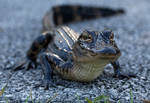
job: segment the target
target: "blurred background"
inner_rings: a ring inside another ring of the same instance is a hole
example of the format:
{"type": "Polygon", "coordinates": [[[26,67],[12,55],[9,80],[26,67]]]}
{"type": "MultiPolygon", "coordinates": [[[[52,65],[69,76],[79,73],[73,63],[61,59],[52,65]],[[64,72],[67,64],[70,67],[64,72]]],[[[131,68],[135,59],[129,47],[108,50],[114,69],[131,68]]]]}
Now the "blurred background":
{"type": "MultiPolygon", "coordinates": [[[[78,95],[81,101],[79,103],[85,102],[85,97],[92,99],[99,95],[104,94],[109,96],[112,103],[119,100],[123,103],[127,103],[127,101],[130,101],[130,87],[132,90],[135,103],[142,103],[141,99],[150,99],[150,40],[150,1],[148,0],[42,0],[0,0],[0,79],[0,89],[3,87],[7,80],[7,71],[4,69],[12,65],[21,58],[25,57],[26,52],[32,42],[40,33],[42,26],[42,19],[46,12],[51,8],[56,5],[69,4],[79,4],[88,6],[101,7],[107,7],[116,9],[121,8],[125,10],[125,14],[106,18],[101,18],[68,24],[68,26],[75,30],[75,31],[80,32],[86,28],[91,28],[95,30],[102,30],[105,28],[109,28],[113,30],[115,34],[115,38],[118,45],[122,52],[122,56],[119,59],[124,72],[133,72],[137,74],[137,78],[132,78],[128,80],[124,80],[116,79],[111,76],[113,74],[113,70],[110,65],[105,71],[107,75],[103,75],[93,82],[85,85],[81,83],[67,81],[63,80],[59,77],[55,77],[55,82],[60,84],[57,89],[51,87],[49,91],[45,91],[41,88],[36,90],[32,88],[36,83],[40,81],[41,77],[40,74],[41,70],[33,70],[29,71],[24,74],[20,71],[12,78],[5,92],[4,96],[8,98],[9,100],[14,102],[19,101],[21,102],[25,100],[29,94],[31,89],[32,89],[33,97],[35,100],[39,100],[44,101],[51,97],[56,93],[58,94],[56,98],[52,102],[59,103],[63,102],[74,103],[78,103],[77,97],[78,95]]],[[[0,97],[0,101],[5,101],[3,97],[0,97]]]]}

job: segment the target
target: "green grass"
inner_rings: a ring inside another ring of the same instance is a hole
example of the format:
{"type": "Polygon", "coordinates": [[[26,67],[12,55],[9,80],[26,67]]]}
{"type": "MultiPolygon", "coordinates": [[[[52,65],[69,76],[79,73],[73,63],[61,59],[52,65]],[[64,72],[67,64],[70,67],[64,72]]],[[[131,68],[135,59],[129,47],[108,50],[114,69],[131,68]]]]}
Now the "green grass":
{"type": "Polygon", "coordinates": [[[101,95],[99,96],[94,98],[94,100],[89,100],[91,99],[85,98],[85,100],[89,103],[100,103],[100,101],[103,101],[105,103],[110,103],[109,98],[108,96],[101,95]]]}
{"type": "MultiPolygon", "coordinates": [[[[25,103],[28,103],[29,101],[30,98],[32,102],[33,103],[43,103],[38,101],[34,102],[34,101],[32,97],[32,88],[30,91],[29,97],[28,95],[25,101],[25,103]]],[[[0,96],[2,96],[3,95],[8,84],[8,82],[0,91],[0,96]]],[[[53,94],[55,95],[51,97],[45,102],[47,103],[51,102],[54,98],[57,98],[55,97],[59,94],[53,94]]],[[[5,96],[5,99],[6,103],[9,103],[7,98],[5,96]]]]}
{"type": "Polygon", "coordinates": [[[117,103],[121,103],[119,99],[117,102],[117,103]]]}
{"type": "Polygon", "coordinates": [[[7,98],[5,96],[5,99],[6,103],[9,103],[7,98]]]}
{"type": "Polygon", "coordinates": [[[133,98],[132,89],[130,87],[130,103],[133,103],[133,98]]]}
{"type": "MultiPolygon", "coordinates": [[[[43,103],[38,101],[34,102],[34,101],[32,97],[32,88],[30,91],[30,95],[26,98],[25,103],[28,103],[29,99],[31,99],[32,103],[43,103]]],[[[53,96],[49,98],[46,102],[47,103],[51,102],[54,98],[57,98],[55,97],[59,94],[54,94],[53,96]]]]}
{"type": "Polygon", "coordinates": [[[46,102],[47,103],[51,102],[54,98],[57,98],[55,97],[59,94],[54,94],[54,96],[48,99],[46,102]]]}
{"type": "MultiPolygon", "coordinates": [[[[101,103],[103,101],[105,103],[110,103],[109,98],[108,96],[101,95],[99,96],[94,98],[94,100],[90,100],[89,98],[85,98],[85,100],[89,103],[101,103]]],[[[133,98],[132,89],[130,89],[130,103],[134,103],[133,98]]],[[[119,99],[117,103],[121,103],[119,99]]]]}
{"type": "MultiPolygon", "coordinates": [[[[101,96],[96,97],[92,100],[88,99],[90,98],[85,98],[85,100],[89,103],[99,103],[103,102],[106,103],[110,103],[109,98],[110,97],[103,95],[99,95],[101,96]]],[[[31,99],[32,103],[42,103],[38,101],[34,102],[33,98],[32,97],[32,88],[30,91],[29,97],[28,95],[25,101],[25,103],[28,103],[29,99],[31,99]]],[[[8,84],[8,82],[0,91],[0,96],[2,96],[3,95],[8,84]]],[[[131,90],[130,88],[130,103],[134,103],[133,98],[132,88],[131,90]]],[[[55,97],[59,94],[53,94],[55,95],[51,97],[45,102],[47,103],[51,102],[54,98],[57,98],[55,97]]],[[[5,96],[5,99],[6,103],[9,103],[7,98],[5,96]]],[[[117,103],[121,103],[119,99],[117,102],[117,103]]],[[[78,95],[78,101],[80,97],[78,95]]]]}
{"type": "Polygon", "coordinates": [[[2,96],[3,95],[6,88],[8,84],[8,82],[0,91],[0,96],[2,96]]]}
{"type": "Polygon", "coordinates": [[[31,96],[28,96],[25,101],[25,103],[28,103],[28,101],[30,97],[31,96]]]}

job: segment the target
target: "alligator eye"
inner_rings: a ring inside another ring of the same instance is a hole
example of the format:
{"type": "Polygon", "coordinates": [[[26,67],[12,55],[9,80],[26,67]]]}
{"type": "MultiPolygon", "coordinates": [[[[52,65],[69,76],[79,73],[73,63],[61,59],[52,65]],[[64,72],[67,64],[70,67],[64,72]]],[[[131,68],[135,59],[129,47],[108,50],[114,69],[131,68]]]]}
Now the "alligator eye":
{"type": "Polygon", "coordinates": [[[115,39],[114,38],[114,33],[111,33],[110,37],[108,38],[111,40],[115,39]]]}
{"type": "Polygon", "coordinates": [[[91,42],[92,40],[92,36],[90,35],[81,35],[83,36],[79,39],[82,41],[87,42],[91,42]]]}
{"type": "Polygon", "coordinates": [[[92,36],[90,35],[86,36],[86,38],[84,40],[84,41],[89,42],[93,41],[92,40],[92,36]]]}

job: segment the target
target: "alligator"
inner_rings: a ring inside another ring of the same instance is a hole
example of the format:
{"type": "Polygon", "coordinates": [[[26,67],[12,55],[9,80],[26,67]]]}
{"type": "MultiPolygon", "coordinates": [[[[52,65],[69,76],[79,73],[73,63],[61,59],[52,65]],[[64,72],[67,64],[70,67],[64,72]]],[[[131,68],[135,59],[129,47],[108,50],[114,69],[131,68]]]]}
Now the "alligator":
{"type": "Polygon", "coordinates": [[[42,84],[46,90],[50,86],[54,86],[54,83],[52,81],[53,74],[54,72],[58,74],[63,78],[69,80],[77,81],[82,82],[89,82],[94,80],[102,74],[104,68],[107,64],[111,63],[114,68],[114,75],[118,77],[122,76],[126,77],[131,75],[124,75],[120,70],[121,68],[118,59],[121,54],[121,52],[114,40],[114,33],[109,29],[101,30],[103,31],[89,30],[85,29],[82,33],[78,33],[64,25],[73,21],[79,21],[94,18],[100,17],[104,17],[118,14],[123,13],[123,10],[114,10],[106,8],[102,8],[90,7],[75,5],[76,6],[63,5],[65,6],[57,6],[47,12],[43,19],[43,33],[35,39],[28,50],[25,58],[19,62],[14,65],[12,70],[14,71],[22,69],[28,70],[28,69],[37,67],[37,59],[40,59],[39,65],[40,63],[44,76],[42,84]]]}

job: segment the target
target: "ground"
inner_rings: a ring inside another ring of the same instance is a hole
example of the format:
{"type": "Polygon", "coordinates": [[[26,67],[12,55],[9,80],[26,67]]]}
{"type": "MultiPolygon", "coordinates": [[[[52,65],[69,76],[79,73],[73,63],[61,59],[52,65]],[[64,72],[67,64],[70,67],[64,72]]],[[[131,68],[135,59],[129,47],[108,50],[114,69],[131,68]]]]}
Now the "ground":
{"type": "Polygon", "coordinates": [[[30,70],[24,73],[23,71],[19,71],[13,76],[9,82],[4,94],[3,97],[0,97],[0,103],[4,103],[6,98],[12,103],[16,102],[19,103],[24,102],[29,95],[32,90],[32,97],[36,102],[36,100],[44,102],[55,95],[58,95],[51,101],[54,103],[85,103],[85,97],[92,99],[98,96],[103,94],[110,97],[110,101],[116,103],[119,99],[123,103],[129,103],[130,97],[130,88],[133,94],[133,99],[135,103],[142,103],[141,99],[150,99],[150,46],[149,48],[150,40],[150,5],[149,7],[150,1],[148,0],[84,0],[54,0],[56,1],[48,0],[8,0],[0,0],[0,60],[0,89],[6,84],[8,76],[8,70],[4,69],[12,65],[18,60],[24,57],[27,50],[32,42],[40,34],[41,26],[42,28],[41,21],[43,16],[47,10],[51,7],[55,5],[62,4],[78,4],[96,6],[105,6],[115,8],[123,8],[127,12],[123,15],[113,17],[80,22],[68,25],[77,32],[81,32],[84,28],[88,28],[98,30],[102,30],[105,28],[111,28],[115,33],[115,37],[118,45],[122,52],[122,55],[119,60],[121,64],[122,68],[122,72],[129,72],[138,74],[136,78],[126,79],[120,79],[112,77],[113,70],[110,64],[105,69],[104,74],[91,83],[80,83],[61,79],[59,76],[55,75],[53,82],[57,84],[57,88],[53,87],[46,91],[42,87],[38,88],[33,88],[36,84],[40,82],[42,77],[40,69],[30,70]]]}

